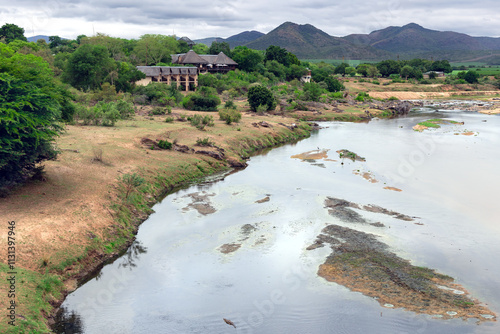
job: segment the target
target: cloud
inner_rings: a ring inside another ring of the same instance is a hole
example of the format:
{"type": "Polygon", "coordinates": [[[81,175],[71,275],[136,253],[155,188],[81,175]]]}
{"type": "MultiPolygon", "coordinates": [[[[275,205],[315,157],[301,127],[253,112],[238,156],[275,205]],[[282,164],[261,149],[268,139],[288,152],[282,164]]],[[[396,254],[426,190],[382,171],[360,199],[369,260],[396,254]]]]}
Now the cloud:
{"type": "Polygon", "coordinates": [[[154,33],[186,35],[193,39],[215,36],[226,37],[247,30],[256,30],[266,33],[286,21],[302,24],[309,23],[333,36],[343,36],[353,33],[367,33],[390,26],[399,26],[414,22],[430,29],[455,31],[477,36],[498,36],[500,29],[500,22],[495,16],[500,9],[500,3],[495,0],[483,0],[476,2],[457,0],[432,1],[428,0],[385,0],[370,2],[358,0],[333,2],[325,0],[279,0],[275,1],[263,0],[242,1],[214,0],[209,2],[200,0],[187,1],[131,0],[51,0],[42,2],[33,0],[0,0],[0,22],[17,24],[25,28],[27,36],[34,34],[58,35],[69,38],[73,38],[81,34],[91,34],[96,31],[119,37],[136,38],[145,33],[154,33]]]}

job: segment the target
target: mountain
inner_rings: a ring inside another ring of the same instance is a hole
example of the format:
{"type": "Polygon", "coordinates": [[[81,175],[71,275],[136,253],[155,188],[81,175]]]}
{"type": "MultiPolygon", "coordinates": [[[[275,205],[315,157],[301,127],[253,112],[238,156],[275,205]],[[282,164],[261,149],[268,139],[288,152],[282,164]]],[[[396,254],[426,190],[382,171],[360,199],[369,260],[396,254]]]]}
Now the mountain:
{"type": "Polygon", "coordinates": [[[264,35],[266,35],[262,33],[257,31],[244,31],[244,32],[234,35],[225,39],[226,42],[228,42],[231,48],[238,46],[244,45],[253,41],[264,35]]]}
{"type": "Polygon", "coordinates": [[[384,29],[374,31],[369,34],[354,34],[343,37],[344,40],[360,45],[370,46],[378,49],[410,57],[419,56],[429,56],[436,55],[452,57],[457,55],[462,51],[462,55],[477,54],[477,51],[496,50],[500,50],[500,38],[482,37],[473,37],[466,34],[449,31],[439,31],[427,29],[415,23],[411,23],[401,27],[391,26],[384,29]]]}
{"type": "Polygon", "coordinates": [[[290,22],[285,22],[270,32],[249,43],[244,45],[253,49],[265,50],[269,45],[276,45],[286,49],[290,52],[294,53],[298,58],[312,58],[335,59],[379,59],[386,58],[391,55],[387,52],[382,50],[378,50],[368,45],[357,44],[342,38],[331,36],[319,29],[309,24],[301,25],[290,22]]]}
{"type": "Polygon", "coordinates": [[[212,42],[216,41],[219,42],[228,42],[231,48],[238,46],[243,45],[252,41],[264,35],[263,33],[256,31],[245,31],[238,34],[229,37],[225,39],[217,37],[210,37],[202,39],[194,40],[195,43],[201,43],[211,47],[212,42]]]}
{"type": "Polygon", "coordinates": [[[219,42],[223,42],[224,40],[223,38],[217,37],[207,37],[209,38],[197,39],[192,41],[196,43],[197,44],[204,44],[210,47],[212,43],[212,42],[216,41],[219,42]]]}
{"type": "Polygon", "coordinates": [[[49,42],[49,36],[41,35],[35,35],[37,36],[27,37],[28,42],[35,42],[40,39],[44,39],[48,44],[49,42]]]}

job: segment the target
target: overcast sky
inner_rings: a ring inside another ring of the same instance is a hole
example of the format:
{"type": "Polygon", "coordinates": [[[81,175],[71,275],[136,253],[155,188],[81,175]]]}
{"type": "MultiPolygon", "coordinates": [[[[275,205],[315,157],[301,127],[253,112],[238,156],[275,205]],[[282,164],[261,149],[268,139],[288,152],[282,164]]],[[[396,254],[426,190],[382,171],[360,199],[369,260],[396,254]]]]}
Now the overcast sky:
{"type": "Polygon", "coordinates": [[[367,33],[390,26],[400,26],[413,22],[430,29],[465,33],[474,36],[500,37],[500,1],[496,0],[403,0],[389,0],[373,1],[353,0],[347,1],[307,0],[209,0],[180,1],[164,0],[0,0],[0,24],[13,23],[25,29],[25,36],[42,35],[57,35],[67,38],[74,38],[81,34],[90,36],[96,33],[104,33],[115,37],[136,38],[144,34],[159,34],[185,36],[195,39],[210,37],[227,37],[248,30],[255,30],[266,33],[286,21],[302,24],[309,23],[333,36],[343,36],[353,33],[367,33]]]}

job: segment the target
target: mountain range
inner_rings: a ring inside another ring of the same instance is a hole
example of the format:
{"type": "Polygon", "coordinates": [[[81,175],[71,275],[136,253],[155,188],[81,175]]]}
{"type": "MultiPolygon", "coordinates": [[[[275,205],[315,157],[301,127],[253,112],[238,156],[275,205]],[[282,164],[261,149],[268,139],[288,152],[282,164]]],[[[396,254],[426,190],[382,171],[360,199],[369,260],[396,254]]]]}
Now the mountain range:
{"type": "MultiPolygon", "coordinates": [[[[256,31],[245,31],[227,38],[213,37],[195,40],[193,42],[206,44],[210,46],[213,41],[222,42],[228,42],[231,48],[242,45],[253,49],[264,50],[271,45],[276,45],[282,47],[295,54],[299,59],[352,59],[370,60],[423,58],[432,59],[446,59],[452,61],[480,61],[500,65],[500,38],[486,37],[474,37],[461,33],[449,31],[438,31],[425,28],[415,23],[411,23],[400,27],[392,26],[365,34],[353,34],[342,37],[332,36],[310,24],[301,25],[290,22],[286,22],[266,34],[256,31]]],[[[27,38],[30,42],[42,38],[48,41],[48,36],[36,36],[27,38]]]]}
{"type": "Polygon", "coordinates": [[[438,31],[425,28],[415,23],[411,23],[400,27],[392,26],[366,34],[353,34],[343,37],[337,37],[331,36],[310,24],[301,25],[290,22],[286,22],[266,34],[255,32],[244,32],[219,41],[228,41],[232,47],[244,45],[250,48],[264,50],[270,45],[277,45],[286,49],[303,59],[353,59],[376,60],[396,58],[407,59],[419,57],[424,58],[447,59],[451,61],[477,60],[486,61],[500,58],[500,38],[486,37],[474,37],[461,33],[449,31],[438,31]]]}

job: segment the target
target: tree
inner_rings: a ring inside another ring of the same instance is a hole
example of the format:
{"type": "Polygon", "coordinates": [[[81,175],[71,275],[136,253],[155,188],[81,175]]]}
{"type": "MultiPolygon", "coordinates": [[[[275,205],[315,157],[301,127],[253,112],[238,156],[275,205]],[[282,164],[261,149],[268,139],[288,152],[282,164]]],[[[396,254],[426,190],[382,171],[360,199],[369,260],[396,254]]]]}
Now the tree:
{"type": "Polygon", "coordinates": [[[265,62],[274,60],[281,64],[285,66],[289,66],[290,65],[291,57],[289,57],[288,52],[287,50],[278,46],[272,45],[271,45],[266,49],[265,54],[265,62]]]}
{"type": "Polygon", "coordinates": [[[361,75],[365,77],[368,75],[368,69],[370,65],[371,64],[361,64],[356,67],[356,72],[361,75]]]}
{"type": "Polygon", "coordinates": [[[452,72],[452,68],[448,60],[442,60],[440,61],[434,61],[431,66],[430,69],[432,71],[441,71],[445,73],[450,73],[452,72]]]}
{"type": "Polygon", "coordinates": [[[410,65],[406,65],[401,69],[400,74],[400,76],[405,78],[406,81],[412,74],[414,70],[413,67],[409,66],[410,65]]]}
{"type": "Polygon", "coordinates": [[[307,100],[314,101],[318,101],[322,93],[322,89],[320,85],[317,83],[311,82],[309,83],[305,83],[303,89],[305,94],[304,95],[304,99],[307,100]]]}
{"type": "Polygon", "coordinates": [[[479,74],[475,71],[470,70],[466,72],[464,76],[465,81],[466,81],[471,84],[473,83],[477,83],[479,78],[479,74]]]}
{"type": "Polygon", "coordinates": [[[203,54],[208,54],[209,50],[208,46],[202,43],[199,43],[193,46],[193,51],[197,53],[198,55],[203,54]]]}
{"type": "Polygon", "coordinates": [[[107,50],[104,46],[85,44],[81,46],[73,53],[69,57],[64,75],[65,80],[77,89],[85,90],[96,89],[100,87],[100,86],[108,75],[114,68],[114,61],[110,58],[107,50]]]}
{"type": "Polygon", "coordinates": [[[249,87],[248,94],[248,102],[252,111],[253,110],[255,113],[260,105],[266,106],[268,110],[274,110],[276,106],[276,101],[271,91],[265,87],[260,85],[249,87]]]}
{"type": "Polygon", "coordinates": [[[249,72],[253,72],[257,69],[257,65],[263,61],[263,55],[258,51],[250,49],[244,46],[237,46],[232,53],[232,59],[238,63],[238,68],[245,71],[249,72]]]}
{"type": "Polygon", "coordinates": [[[326,86],[327,85],[328,92],[337,92],[345,89],[344,85],[337,79],[331,76],[330,76],[325,79],[326,86]]]}
{"type": "Polygon", "coordinates": [[[209,54],[216,55],[222,52],[228,56],[229,57],[231,57],[231,53],[229,43],[227,42],[221,42],[213,41],[209,49],[209,54]]]}
{"type": "Polygon", "coordinates": [[[145,74],[137,69],[136,67],[129,63],[125,62],[118,63],[118,67],[117,71],[118,75],[114,83],[116,87],[117,91],[127,92],[131,91],[135,82],[141,79],[145,78],[145,74]]]}
{"type": "Polygon", "coordinates": [[[57,124],[61,114],[61,106],[59,102],[64,98],[57,94],[63,89],[58,86],[48,64],[41,58],[30,54],[26,55],[17,53],[0,42],[0,188],[4,191],[10,187],[25,180],[43,168],[37,165],[44,160],[55,158],[57,153],[52,145],[54,137],[60,133],[61,129],[57,124]]]}
{"type": "Polygon", "coordinates": [[[140,63],[146,65],[154,65],[161,62],[171,63],[171,59],[170,55],[178,52],[178,43],[175,37],[155,34],[147,34],[142,36],[141,36],[134,50],[135,53],[140,63]]]}
{"type": "Polygon", "coordinates": [[[4,24],[0,29],[0,40],[4,38],[5,38],[5,43],[9,43],[15,40],[27,41],[26,37],[24,35],[24,29],[14,24],[4,24]]]}
{"type": "Polygon", "coordinates": [[[393,60],[385,60],[377,64],[377,68],[382,76],[387,77],[391,75],[392,74],[399,74],[400,70],[400,65],[397,61],[393,60]]]}
{"type": "Polygon", "coordinates": [[[370,65],[367,69],[367,73],[368,77],[370,77],[374,78],[379,76],[380,74],[376,66],[370,65]]]}
{"type": "Polygon", "coordinates": [[[349,66],[349,64],[345,63],[341,63],[340,65],[336,66],[334,73],[337,74],[342,74],[340,75],[345,76],[346,72],[346,68],[350,67],[349,66]]]}

